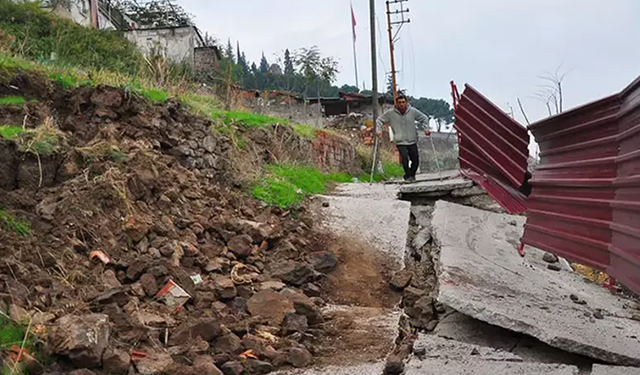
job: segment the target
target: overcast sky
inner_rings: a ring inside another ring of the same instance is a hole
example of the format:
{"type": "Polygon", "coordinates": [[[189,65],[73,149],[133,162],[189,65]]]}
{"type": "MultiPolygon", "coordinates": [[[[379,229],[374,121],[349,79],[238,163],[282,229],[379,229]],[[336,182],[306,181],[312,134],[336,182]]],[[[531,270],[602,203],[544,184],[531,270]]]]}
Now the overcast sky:
{"type": "MultiPolygon", "coordinates": [[[[532,121],[546,117],[545,106],[531,97],[544,82],[538,77],[562,64],[564,72],[569,72],[565,79],[565,104],[570,107],[617,92],[632,81],[640,72],[640,0],[409,0],[411,23],[404,28],[396,45],[400,86],[411,95],[446,99],[450,103],[449,80],[456,80],[461,92],[465,83],[471,84],[506,111],[513,105],[517,120],[524,122],[517,109],[517,97],[521,98],[532,121]]],[[[258,62],[263,50],[270,63],[287,47],[291,50],[317,45],[323,54],[334,56],[341,64],[337,84],[355,84],[353,61],[349,0],[244,0],[228,1],[196,0],[176,0],[195,16],[198,27],[225,42],[230,38],[233,44],[238,41],[249,60],[258,62]]],[[[353,0],[358,26],[357,52],[361,89],[363,80],[367,88],[371,88],[368,0],[353,0]]],[[[385,75],[390,69],[384,0],[376,0],[378,26],[376,31],[379,46],[378,71],[382,88],[386,85],[385,75]]]]}

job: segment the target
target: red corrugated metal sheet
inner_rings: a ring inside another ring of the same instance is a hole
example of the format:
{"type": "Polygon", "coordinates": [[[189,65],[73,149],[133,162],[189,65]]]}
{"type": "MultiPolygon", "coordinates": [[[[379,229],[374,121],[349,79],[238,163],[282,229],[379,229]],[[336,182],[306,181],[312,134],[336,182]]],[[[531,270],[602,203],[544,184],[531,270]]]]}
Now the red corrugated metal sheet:
{"type": "Polygon", "coordinates": [[[455,109],[455,127],[459,136],[459,157],[461,170],[468,177],[475,180],[510,213],[517,213],[524,212],[524,204],[526,197],[517,190],[525,183],[528,164],[528,156],[529,134],[525,128],[506,114],[472,87],[466,84],[465,90],[455,109]]]}
{"type": "Polygon", "coordinates": [[[532,191],[528,203],[528,216],[523,242],[606,272],[640,293],[640,79],[619,94],[614,95],[533,124],[529,127],[541,148],[541,162],[531,181],[532,191]]]}

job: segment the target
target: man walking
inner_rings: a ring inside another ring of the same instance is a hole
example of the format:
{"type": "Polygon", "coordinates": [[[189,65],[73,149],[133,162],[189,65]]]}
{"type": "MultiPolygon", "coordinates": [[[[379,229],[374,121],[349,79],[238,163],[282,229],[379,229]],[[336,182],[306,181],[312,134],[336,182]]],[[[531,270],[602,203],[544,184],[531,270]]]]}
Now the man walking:
{"type": "Polygon", "coordinates": [[[421,112],[409,105],[407,97],[400,93],[396,100],[396,104],[394,108],[387,111],[377,119],[376,126],[378,136],[382,137],[382,125],[389,124],[393,132],[393,141],[399,151],[404,171],[404,180],[410,182],[415,181],[415,177],[419,166],[419,156],[417,144],[418,138],[418,134],[416,122],[420,123],[425,130],[425,135],[430,136],[429,125],[429,118],[421,112]]]}

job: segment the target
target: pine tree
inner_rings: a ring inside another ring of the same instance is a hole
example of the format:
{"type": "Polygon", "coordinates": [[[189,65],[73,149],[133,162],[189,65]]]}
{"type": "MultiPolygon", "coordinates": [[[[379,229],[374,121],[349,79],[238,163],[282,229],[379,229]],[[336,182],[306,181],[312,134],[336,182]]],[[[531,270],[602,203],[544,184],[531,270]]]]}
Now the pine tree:
{"type": "Polygon", "coordinates": [[[259,68],[261,73],[268,73],[269,69],[269,65],[263,51],[262,55],[259,68]]]}
{"type": "Polygon", "coordinates": [[[285,51],[284,60],[284,71],[285,75],[292,75],[295,73],[293,61],[291,57],[290,52],[287,48],[285,51]]]}
{"type": "Polygon", "coordinates": [[[236,60],[235,59],[233,48],[229,38],[226,48],[225,53],[225,57],[231,61],[231,62],[235,63],[236,60]]]}

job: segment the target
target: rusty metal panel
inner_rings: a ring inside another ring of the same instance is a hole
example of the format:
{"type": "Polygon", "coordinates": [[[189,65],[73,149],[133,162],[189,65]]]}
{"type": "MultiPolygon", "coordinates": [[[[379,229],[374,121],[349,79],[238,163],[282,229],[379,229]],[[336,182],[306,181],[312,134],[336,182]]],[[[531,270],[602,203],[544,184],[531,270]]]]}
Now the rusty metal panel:
{"type": "Polygon", "coordinates": [[[543,249],[606,272],[637,292],[640,292],[640,79],[620,93],[597,101],[531,125],[529,128],[540,145],[541,159],[539,167],[531,180],[532,190],[528,203],[528,217],[522,242],[543,249]]]}
{"type": "Polygon", "coordinates": [[[455,108],[455,126],[459,137],[459,155],[460,167],[463,174],[477,182],[506,210],[511,213],[519,213],[524,212],[524,204],[526,197],[518,191],[525,181],[528,164],[528,156],[529,134],[525,128],[502,111],[471,86],[466,84],[462,97],[455,108]]]}

